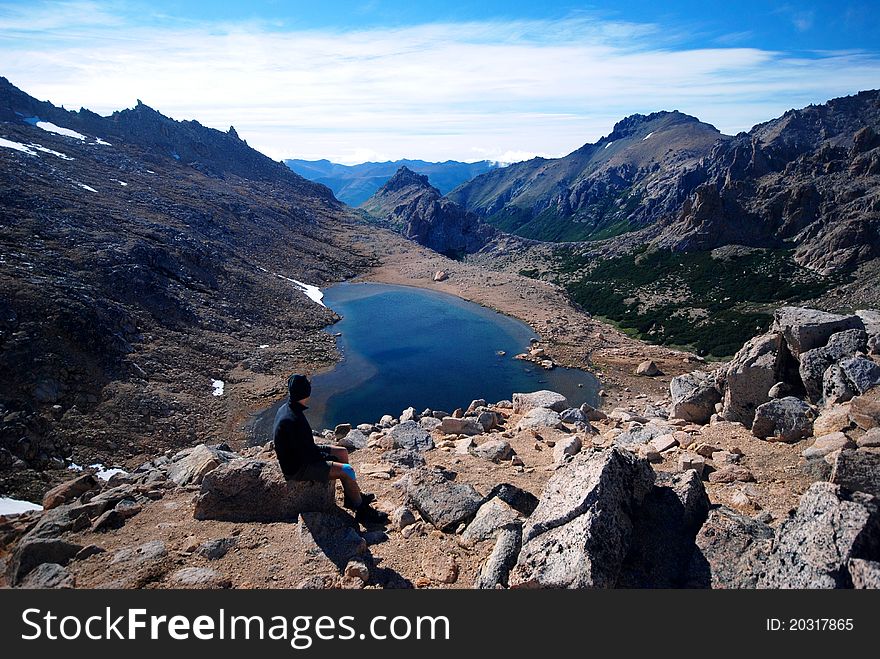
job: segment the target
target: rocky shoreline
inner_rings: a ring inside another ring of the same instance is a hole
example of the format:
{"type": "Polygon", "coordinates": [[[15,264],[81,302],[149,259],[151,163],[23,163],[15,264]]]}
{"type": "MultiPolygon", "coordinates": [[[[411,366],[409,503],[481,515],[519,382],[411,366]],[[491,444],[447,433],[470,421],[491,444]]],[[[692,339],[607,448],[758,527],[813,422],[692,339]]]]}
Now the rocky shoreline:
{"type": "Polygon", "coordinates": [[[387,526],[362,529],[336,505],[337,492],[324,486],[286,484],[278,471],[271,446],[232,451],[227,445],[199,446],[156,458],[103,484],[86,473],[46,494],[46,512],[17,515],[0,521],[3,570],[8,585],[18,587],[173,587],[428,588],[623,587],[806,588],[880,587],[880,441],[880,380],[874,312],[838,316],[805,309],[780,309],[770,334],[751,340],[730,363],[712,375],[698,371],[673,378],[667,396],[603,411],[587,406],[571,408],[563,396],[550,391],[514,395],[513,401],[473,401],[465,410],[410,410],[353,428],[343,423],[322,439],[347,447],[365,488],[374,491],[391,520],[387,526]],[[820,398],[809,400],[805,385],[818,354],[827,358],[820,398]]]}

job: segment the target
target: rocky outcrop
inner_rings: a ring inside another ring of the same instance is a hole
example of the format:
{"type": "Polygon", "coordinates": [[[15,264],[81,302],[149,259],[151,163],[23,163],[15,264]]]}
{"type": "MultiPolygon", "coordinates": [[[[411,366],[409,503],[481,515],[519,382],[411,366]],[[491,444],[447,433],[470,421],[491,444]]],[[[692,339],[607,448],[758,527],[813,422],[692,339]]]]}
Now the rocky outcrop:
{"type": "Polygon", "coordinates": [[[752,426],[752,434],[762,439],[768,439],[773,441],[794,442],[812,435],[812,424],[813,414],[809,405],[800,399],[790,396],[766,402],[757,408],[752,426]]]}
{"type": "Polygon", "coordinates": [[[837,362],[852,357],[857,353],[865,350],[867,343],[867,335],[864,330],[854,329],[839,332],[831,335],[824,346],[802,352],[799,356],[799,373],[805,389],[808,399],[815,403],[820,403],[823,399],[823,380],[826,370],[837,362]]]}
{"type": "Polygon", "coordinates": [[[770,526],[722,506],[712,510],[696,536],[696,547],[688,570],[688,587],[723,589],[752,589],[756,587],[773,543],[774,532],[770,526]]]}
{"type": "Polygon", "coordinates": [[[240,458],[218,467],[205,476],[195,504],[194,518],[199,519],[210,519],[239,522],[267,522],[292,520],[302,512],[333,510],[336,506],[334,481],[322,483],[287,481],[274,461],[270,462],[251,458],[240,458]]]}
{"type": "Polygon", "coordinates": [[[711,374],[700,371],[696,371],[672,378],[670,385],[672,404],[670,410],[670,416],[701,424],[706,424],[715,412],[715,405],[720,402],[721,396],[716,386],[714,378],[711,374]]]}
{"type": "Polygon", "coordinates": [[[173,457],[168,472],[168,478],[179,486],[194,484],[201,484],[203,477],[221,465],[226,463],[238,457],[236,454],[213,447],[209,447],[204,444],[200,444],[194,448],[182,451],[173,457]]]}
{"type": "Polygon", "coordinates": [[[509,579],[510,587],[608,588],[615,586],[633,534],[633,514],[652,487],[654,474],[648,463],[621,449],[582,452],[554,474],[543,491],[538,506],[524,525],[522,548],[509,579]]]}
{"type": "Polygon", "coordinates": [[[781,524],[776,533],[774,544],[757,584],[758,588],[830,588],[851,587],[853,581],[847,569],[851,559],[874,559],[880,555],[880,511],[874,496],[858,492],[854,493],[830,483],[814,483],[801,499],[797,512],[781,524]]]}

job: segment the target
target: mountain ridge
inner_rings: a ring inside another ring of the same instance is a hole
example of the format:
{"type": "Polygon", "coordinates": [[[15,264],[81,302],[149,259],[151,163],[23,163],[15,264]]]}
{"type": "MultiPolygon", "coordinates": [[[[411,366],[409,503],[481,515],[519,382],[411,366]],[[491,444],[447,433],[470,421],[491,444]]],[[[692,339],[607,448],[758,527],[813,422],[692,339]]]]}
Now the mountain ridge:
{"type": "Polygon", "coordinates": [[[377,191],[403,165],[412,170],[429,176],[432,183],[444,194],[477,175],[497,167],[497,164],[487,160],[470,163],[451,160],[440,162],[405,159],[381,162],[367,162],[356,165],[342,165],[325,159],[314,161],[290,159],[284,161],[286,165],[299,174],[309,179],[326,185],[331,188],[338,199],[353,207],[359,206],[377,191]]]}

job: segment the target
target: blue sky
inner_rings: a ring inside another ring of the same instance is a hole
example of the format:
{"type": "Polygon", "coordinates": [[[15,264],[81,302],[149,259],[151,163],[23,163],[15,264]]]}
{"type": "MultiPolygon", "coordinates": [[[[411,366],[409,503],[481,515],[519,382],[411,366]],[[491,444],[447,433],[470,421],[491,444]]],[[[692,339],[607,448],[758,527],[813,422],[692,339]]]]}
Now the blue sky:
{"type": "Polygon", "coordinates": [[[615,121],[629,114],[679,108],[731,134],[795,108],[880,85],[880,20],[873,4],[859,0],[832,2],[608,2],[578,3],[553,1],[413,2],[373,0],[318,1],[178,2],[129,0],[44,2],[0,2],[0,73],[27,92],[70,108],[86,107],[105,114],[134,104],[138,98],[175,119],[192,119],[225,130],[231,123],[250,144],[273,157],[327,158],[340,162],[401,158],[515,160],[536,155],[560,156],[609,132],[615,121]]]}

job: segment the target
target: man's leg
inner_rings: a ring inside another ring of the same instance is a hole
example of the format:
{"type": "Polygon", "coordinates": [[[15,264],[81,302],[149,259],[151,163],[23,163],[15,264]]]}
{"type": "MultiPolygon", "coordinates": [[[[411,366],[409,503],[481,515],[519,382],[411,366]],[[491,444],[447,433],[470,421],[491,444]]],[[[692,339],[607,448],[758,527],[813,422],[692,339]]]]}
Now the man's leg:
{"type": "Polygon", "coordinates": [[[346,463],[330,462],[330,468],[329,477],[332,479],[339,479],[342,484],[346,499],[356,508],[360,507],[362,501],[361,492],[356,480],[352,478],[343,468],[347,463],[346,459],[346,463]]]}

